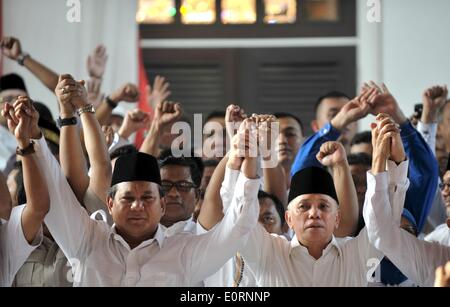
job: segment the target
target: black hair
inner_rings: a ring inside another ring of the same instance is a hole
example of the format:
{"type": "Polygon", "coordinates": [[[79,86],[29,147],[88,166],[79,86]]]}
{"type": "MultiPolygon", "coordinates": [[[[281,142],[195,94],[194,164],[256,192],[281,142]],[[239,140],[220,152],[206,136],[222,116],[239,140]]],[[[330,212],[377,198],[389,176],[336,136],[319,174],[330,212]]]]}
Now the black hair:
{"type": "Polygon", "coordinates": [[[354,137],[351,142],[351,146],[359,144],[364,144],[366,143],[371,144],[372,142],[372,135],[370,131],[366,131],[358,133],[354,136],[354,137]]]}
{"type": "Polygon", "coordinates": [[[224,118],[225,118],[226,114],[225,111],[216,110],[214,111],[213,111],[206,116],[204,123],[205,124],[210,120],[213,118],[219,118],[217,117],[224,118]]]}
{"type": "Polygon", "coordinates": [[[365,153],[359,153],[357,154],[349,154],[347,158],[349,165],[362,165],[366,166],[371,167],[372,163],[372,157],[365,153]]]}
{"type": "Polygon", "coordinates": [[[209,167],[217,167],[219,163],[219,160],[215,159],[206,159],[208,160],[203,160],[203,164],[204,168],[209,167]]]}
{"type": "Polygon", "coordinates": [[[273,115],[278,118],[284,118],[289,117],[294,119],[299,125],[300,126],[302,135],[304,135],[304,127],[303,123],[300,118],[295,115],[291,113],[283,112],[277,112],[273,114],[273,115]]]}
{"type": "Polygon", "coordinates": [[[280,217],[281,223],[281,225],[284,225],[286,223],[285,218],[285,209],[279,198],[274,195],[261,190],[259,190],[258,193],[258,199],[267,198],[271,199],[274,202],[276,210],[278,213],[280,217]]]}
{"type": "Polygon", "coordinates": [[[166,166],[173,165],[187,167],[189,167],[191,175],[192,180],[196,187],[200,187],[202,177],[203,169],[203,163],[200,158],[188,157],[183,156],[178,158],[172,156],[168,156],[161,160],[160,161],[160,169],[166,166]]]}
{"type": "Polygon", "coordinates": [[[331,98],[339,99],[340,98],[346,98],[350,100],[352,99],[346,94],[342,92],[338,91],[332,91],[318,98],[314,106],[314,114],[317,114],[318,109],[323,100],[331,98]]]}

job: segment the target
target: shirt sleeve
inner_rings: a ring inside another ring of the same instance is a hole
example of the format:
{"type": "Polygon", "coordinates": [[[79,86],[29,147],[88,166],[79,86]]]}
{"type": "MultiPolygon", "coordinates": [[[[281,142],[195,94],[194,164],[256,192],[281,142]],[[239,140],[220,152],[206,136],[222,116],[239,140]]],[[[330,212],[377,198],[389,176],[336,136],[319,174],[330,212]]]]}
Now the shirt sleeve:
{"type": "Polygon", "coordinates": [[[419,121],[417,126],[417,130],[430,148],[434,155],[435,155],[436,143],[437,127],[437,123],[430,123],[426,124],[419,121]]]}
{"type": "Polygon", "coordinates": [[[316,159],[316,156],[319,151],[321,146],[325,143],[329,141],[336,141],[339,137],[341,133],[328,122],[321,130],[306,140],[300,149],[292,166],[290,175],[292,176],[299,171],[305,168],[312,167],[323,167],[321,163],[316,159]]]}
{"type": "Polygon", "coordinates": [[[90,243],[90,235],[93,231],[95,221],[91,220],[87,213],[77,200],[58,163],[47,147],[46,141],[42,138],[37,141],[35,146],[38,163],[44,176],[49,188],[50,200],[50,209],[44,220],[53,237],[64,253],[69,260],[81,257],[90,243]]]}
{"type": "Polygon", "coordinates": [[[10,287],[16,274],[36,247],[38,247],[42,242],[43,238],[42,227],[31,244],[29,244],[25,237],[22,226],[21,218],[25,205],[18,206],[12,209],[10,220],[0,227],[0,236],[2,252],[4,255],[1,260],[2,260],[0,273],[1,277],[0,286],[5,287],[10,287]]]}
{"type": "Polygon", "coordinates": [[[240,172],[239,170],[234,170],[226,166],[224,178],[220,191],[220,195],[222,200],[223,212],[225,214],[231,205],[234,193],[234,191],[240,172]]]}
{"type": "Polygon", "coordinates": [[[438,184],[439,170],[437,161],[432,151],[418,131],[413,127],[411,123],[408,121],[401,126],[401,136],[404,146],[406,154],[409,160],[409,177],[410,184],[407,192],[404,206],[412,213],[416,220],[418,227],[418,231],[421,232],[431,208],[434,199],[438,184]]]}
{"type": "Polygon", "coordinates": [[[257,195],[260,184],[260,179],[247,179],[242,173],[238,179],[234,195],[231,206],[220,223],[208,233],[191,237],[190,241],[186,244],[183,259],[186,263],[187,273],[192,284],[200,282],[220,269],[245,243],[251,230],[256,226],[259,213],[259,205],[257,195]]]}
{"type": "Polygon", "coordinates": [[[392,215],[392,211],[401,212],[408,184],[408,180],[402,183],[400,178],[394,190],[394,195],[389,196],[388,177],[387,172],[374,175],[368,172],[368,187],[363,212],[366,225],[368,231],[369,239],[375,247],[384,253],[392,262],[396,266],[410,279],[418,285],[427,286],[431,286],[430,281],[434,280],[434,273],[437,267],[445,263],[450,257],[450,247],[445,247],[438,244],[432,244],[427,242],[421,241],[400,228],[392,215]],[[389,199],[392,199],[392,209],[390,203],[389,199]],[[397,205],[398,209],[394,209],[397,205]]]}

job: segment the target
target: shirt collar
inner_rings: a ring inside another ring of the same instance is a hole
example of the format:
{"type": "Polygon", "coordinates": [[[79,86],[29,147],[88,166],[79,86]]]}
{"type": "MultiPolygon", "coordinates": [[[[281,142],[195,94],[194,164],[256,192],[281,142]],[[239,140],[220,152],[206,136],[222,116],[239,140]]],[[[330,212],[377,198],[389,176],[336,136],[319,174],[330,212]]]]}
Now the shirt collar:
{"type": "MultiPolygon", "coordinates": [[[[160,224],[158,224],[158,227],[156,232],[153,238],[147,240],[140,243],[136,248],[142,248],[148,246],[156,240],[160,248],[162,248],[164,242],[165,236],[165,232],[164,227],[160,224]]],[[[111,231],[110,236],[114,239],[120,242],[125,246],[129,249],[129,247],[128,243],[124,240],[124,238],[117,233],[116,226],[114,223],[112,227],[111,226],[111,231]]]]}
{"type": "MultiPolygon", "coordinates": [[[[290,249],[289,254],[291,254],[296,249],[304,253],[309,255],[308,249],[304,246],[300,244],[297,238],[296,234],[294,234],[290,243],[290,249]]],[[[322,253],[322,257],[329,253],[331,249],[336,248],[336,249],[340,255],[341,253],[341,249],[334,235],[333,234],[331,242],[326,246],[322,253]]]]}

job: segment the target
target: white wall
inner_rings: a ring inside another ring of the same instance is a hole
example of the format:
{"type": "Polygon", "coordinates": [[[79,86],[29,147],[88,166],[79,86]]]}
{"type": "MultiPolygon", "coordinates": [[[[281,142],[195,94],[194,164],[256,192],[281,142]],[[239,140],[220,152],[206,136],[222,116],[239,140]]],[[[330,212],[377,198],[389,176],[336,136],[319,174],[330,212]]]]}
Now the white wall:
{"type": "Polygon", "coordinates": [[[395,94],[407,116],[412,114],[414,104],[421,101],[421,96],[424,89],[434,84],[450,84],[450,1],[446,0],[389,0],[384,2],[382,19],[383,45],[383,79],[390,87],[391,92],[395,94]]]}
{"type": "MultiPolygon", "coordinates": [[[[23,50],[58,73],[69,73],[78,79],[87,78],[86,57],[97,44],[102,43],[107,47],[109,56],[108,64],[103,83],[103,91],[107,93],[126,82],[137,82],[137,26],[135,22],[136,0],[97,0],[93,1],[81,0],[81,23],[69,23],[66,17],[69,10],[65,0],[3,0],[3,28],[4,35],[15,36],[21,40],[23,50]]],[[[51,107],[54,116],[58,115],[56,100],[53,94],[25,69],[9,59],[4,59],[4,73],[13,72],[18,73],[24,77],[30,96],[34,99],[44,102],[51,107]]]]}

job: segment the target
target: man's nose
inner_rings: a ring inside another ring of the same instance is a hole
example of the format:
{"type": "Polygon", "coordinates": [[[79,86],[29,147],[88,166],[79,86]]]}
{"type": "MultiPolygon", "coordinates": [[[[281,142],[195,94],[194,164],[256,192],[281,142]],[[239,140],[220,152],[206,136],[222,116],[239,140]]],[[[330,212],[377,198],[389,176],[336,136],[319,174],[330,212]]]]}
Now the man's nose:
{"type": "Polygon", "coordinates": [[[144,202],[142,200],[139,199],[135,200],[132,204],[131,209],[136,210],[142,210],[144,207],[144,202]]]}
{"type": "Polygon", "coordinates": [[[313,207],[310,208],[309,213],[309,217],[312,218],[319,218],[320,216],[318,208],[317,208],[313,206],[313,207]]]}

